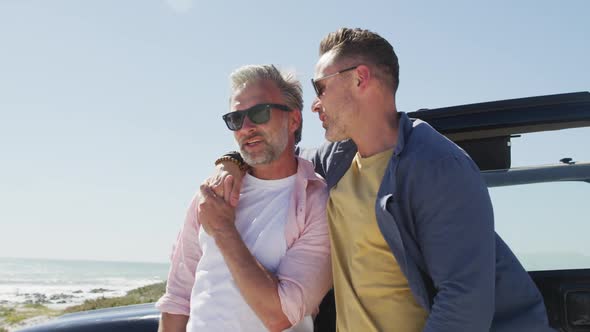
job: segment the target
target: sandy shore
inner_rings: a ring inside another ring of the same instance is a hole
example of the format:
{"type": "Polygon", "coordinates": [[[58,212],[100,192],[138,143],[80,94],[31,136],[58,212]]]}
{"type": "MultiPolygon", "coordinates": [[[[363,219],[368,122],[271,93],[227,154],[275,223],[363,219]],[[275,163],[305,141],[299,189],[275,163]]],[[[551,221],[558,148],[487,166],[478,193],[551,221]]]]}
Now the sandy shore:
{"type": "Polygon", "coordinates": [[[111,307],[115,305],[127,305],[154,302],[165,292],[165,282],[159,282],[127,291],[123,290],[113,290],[98,288],[82,291],[77,290],[55,294],[47,293],[19,293],[10,300],[0,299],[0,332],[13,331],[40,324],[64,314],[66,308],[75,307],[68,310],[68,312],[111,307]]]}
{"type": "Polygon", "coordinates": [[[20,294],[20,301],[10,301],[4,300],[0,302],[0,332],[7,331],[13,331],[27,327],[37,325],[54,318],[62,314],[65,308],[83,303],[87,299],[100,297],[105,295],[104,293],[96,292],[87,296],[75,296],[71,294],[54,294],[50,296],[40,293],[20,294]],[[20,320],[16,323],[11,323],[9,319],[20,320]]]}

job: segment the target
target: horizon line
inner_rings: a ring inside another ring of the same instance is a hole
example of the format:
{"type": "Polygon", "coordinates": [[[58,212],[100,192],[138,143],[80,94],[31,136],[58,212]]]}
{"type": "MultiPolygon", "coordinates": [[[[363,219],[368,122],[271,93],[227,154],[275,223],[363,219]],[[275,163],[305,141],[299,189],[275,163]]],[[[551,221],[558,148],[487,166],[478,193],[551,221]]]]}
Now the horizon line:
{"type": "Polygon", "coordinates": [[[126,260],[117,260],[95,259],[86,259],[64,258],[59,258],[37,257],[27,257],[5,256],[0,256],[0,259],[10,259],[33,260],[38,260],[55,261],[78,262],[85,262],[108,263],[131,263],[154,264],[169,264],[169,261],[146,261],[140,260],[136,261],[126,260]]]}

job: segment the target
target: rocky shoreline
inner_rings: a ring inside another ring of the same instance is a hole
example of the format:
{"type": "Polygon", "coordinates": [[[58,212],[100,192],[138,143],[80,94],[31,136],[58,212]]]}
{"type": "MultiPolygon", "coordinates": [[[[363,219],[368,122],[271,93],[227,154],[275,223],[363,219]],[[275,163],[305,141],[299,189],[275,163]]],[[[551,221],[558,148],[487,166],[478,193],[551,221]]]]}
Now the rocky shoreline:
{"type": "MultiPolygon", "coordinates": [[[[63,314],[63,310],[71,306],[83,303],[88,297],[83,295],[85,292],[81,290],[74,290],[72,294],[66,293],[53,294],[49,295],[37,292],[31,293],[21,293],[17,296],[25,300],[18,302],[13,302],[5,300],[0,300],[0,332],[16,331],[23,328],[40,324],[60,315],[63,314]]],[[[102,294],[109,291],[103,288],[91,289],[88,293],[93,294],[102,294]]]]}
{"type": "Polygon", "coordinates": [[[66,313],[87,310],[104,307],[110,307],[113,299],[123,299],[129,304],[134,304],[154,302],[164,291],[165,283],[157,283],[131,290],[124,295],[119,292],[104,288],[96,288],[85,291],[81,290],[75,290],[67,293],[45,294],[37,292],[29,293],[20,293],[16,295],[20,301],[16,301],[0,300],[0,332],[15,331],[27,327],[36,325],[66,313]],[[138,298],[137,293],[143,294],[138,298]]]}

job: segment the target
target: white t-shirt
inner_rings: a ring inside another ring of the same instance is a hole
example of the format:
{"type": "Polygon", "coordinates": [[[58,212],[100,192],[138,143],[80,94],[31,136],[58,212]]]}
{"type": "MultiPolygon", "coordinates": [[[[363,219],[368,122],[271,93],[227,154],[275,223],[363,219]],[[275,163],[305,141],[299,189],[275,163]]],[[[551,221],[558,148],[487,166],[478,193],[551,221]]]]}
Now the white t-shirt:
{"type": "MultiPolygon", "coordinates": [[[[229,331],[266,331],[266,327],[244,300],[213,238],[201,227],[199,231],[199,241],[203,254],[196,268],[195,281],[191,295],[190,314],[187,331],[212,331],[216,332],[229,331]]],[[[280,262],[286,251],[285,227],[289,205],[295,182],[295,175],[277,180],[261,180],[247,173],[243,180],[239,202],[236,211],[236,227],[249,250],[264,267],[272,273],[276,272],[280,262]]],[[[310,317],[305,317],[300,323],[287,331],[313,331],[313,323],[310,317]]]]}

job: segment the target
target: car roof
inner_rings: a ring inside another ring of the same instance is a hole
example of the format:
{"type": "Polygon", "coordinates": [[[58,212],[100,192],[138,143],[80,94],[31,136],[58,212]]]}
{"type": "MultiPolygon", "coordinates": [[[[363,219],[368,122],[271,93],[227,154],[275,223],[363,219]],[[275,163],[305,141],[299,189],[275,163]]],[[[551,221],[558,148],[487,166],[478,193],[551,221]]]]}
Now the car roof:
{"type": "Polygon", "coordinates": [[[409,112],[408,116],[426,121],[432,126],[464,149],[478,165],[481,170],[509,169],[511,162],[510,138],[519,134],[590,126],[590,92],[580,92],[513,99],[464,105],[431,109],[423,109],[413,112],[409,112]]]}

